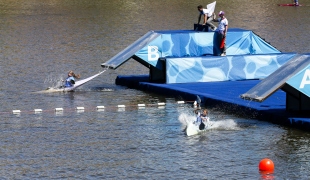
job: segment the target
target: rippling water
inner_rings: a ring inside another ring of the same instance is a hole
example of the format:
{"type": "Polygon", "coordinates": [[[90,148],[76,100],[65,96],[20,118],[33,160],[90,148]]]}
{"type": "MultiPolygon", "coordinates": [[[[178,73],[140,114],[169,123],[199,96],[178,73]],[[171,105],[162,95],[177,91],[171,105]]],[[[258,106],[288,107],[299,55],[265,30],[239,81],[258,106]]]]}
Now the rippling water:
{"type": "MultiPolygon", "coordinates": [[[[0,0],[0,96],[1,100],[0,111],[0,179],[169,179],[307,179],[310,175],[309,133],[264,122],[230,115],[215,107],[210,107],[211,119],[216,124],[215,128],[201,135],[188,137],[184,134],[182,122],[193,118],[191,104],[181,105],[175,104],[181,97],[171,97],[139,91],[120,86],[116,86],[114,82],[117,75],[132,74],[148,74],[148,69],[133,60],[129,61],[116,70],[109,70],[73,93],[35,93],[55,84],[59,80],[65,78],[67,72],[72,69],[84,77],[92,76],[103,69],[99,66],[150,30],[181,29],[192,29],[198,14],[195,6],[208,2],[180,0],[160,1],[145,0],[141,1],[65,0],[48,0],[44,1],[32,0],[0,0]],[[275,172],[271,175],[260,174],[258,170],[258,162],[265,157],[272,159],[275,165],[275,172]],[[168,103],[165,107],[151,106],[137,109],[136,104],[154,104],[160,102],[168,103]],[[125,108],[115,108],[118,104],[133,105],[125,108]],[[105,105],[105,110],[97,111],[96,106],[105,105]],[[11,114],[14,109],[22,110],[21,114],[11,114]],[[35,114],[33,109],[43,109],[43,113],[35,114]],[[85,107],[85,111],[76,111],[75,107],[85,107]],[[64,112],[55,112],[54,108],[64,108],[64,112]]],[[[276,3],[291,3],[275,0],[269,1],[219,0],[215,11],[224,10],[229,21],[229,27],[238,27],[252,30],[283,52],[309,52],[309,7],[278,7],[276,3]]],[[[310,5],[310,1],[304,1],[300,4],[310,5]]]]}

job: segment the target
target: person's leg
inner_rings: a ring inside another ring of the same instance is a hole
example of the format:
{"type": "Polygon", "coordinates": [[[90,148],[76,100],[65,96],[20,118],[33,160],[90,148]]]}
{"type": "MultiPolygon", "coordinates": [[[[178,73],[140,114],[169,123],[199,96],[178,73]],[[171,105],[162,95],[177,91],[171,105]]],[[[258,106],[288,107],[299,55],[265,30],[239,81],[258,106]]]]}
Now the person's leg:
{"type": "Polygon", "coordinates": [[[215,56],[219,56],[220,54],[220,53],[219,46],[220,48],[219,40],[219,36],[220,36],[218,32],[214,32],[213,41],[213,55],[215,56]]]}
{"type": "MultiPolygon", "coordinates": [[[[225,36],[224,42],[223,55],[227,56],[226,55],[226,38],[225,36]]],[[[224,37],[223,36],[223,38],[224,38],[224,37]]]]}
{"type": "Polygon", "coordinates": [[[212,24],[213,18],[213,16],[212,16],[209,18],[208,19],[206,23],[210,28],[211,26],[211,28],[213,31],[216,30],[216,26],[212,24]]]}
{"type": "Polygon", "coordinates": [[[221,33],[217,33],[217,38],[218,36],[217,40],[219,52],[219,55],[222,55],[224,48],[222,48],[220,47],[223,39],[224,37],[225,36],[221,33]]]}

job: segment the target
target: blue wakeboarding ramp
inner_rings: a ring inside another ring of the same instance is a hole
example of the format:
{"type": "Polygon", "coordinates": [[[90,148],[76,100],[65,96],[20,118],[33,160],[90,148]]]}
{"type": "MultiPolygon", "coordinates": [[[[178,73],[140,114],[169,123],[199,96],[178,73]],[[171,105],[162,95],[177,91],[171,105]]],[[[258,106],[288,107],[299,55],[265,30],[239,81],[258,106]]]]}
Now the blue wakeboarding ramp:
{"type": "MultiPolygon", "coordinates": [[[[113,69],[117,68],[131,58],[136,60],[147,67],[152,66],[160,70],[164,69],[159,60],[161,58],[199,57],[208,55],[212,56],[217,54],[217,50],[214,45],[215,36],[217,32],[202,32],[191,30],[168,30],[166,31],[150,31],[106,62],[101,65],[104,67],[109,67],[113,69]]],[[[242,29],[232,28],[228,31],[226,43],[227,49],[227,55],[243,55],[266,54],[282,53],[280,51],[266,42],[251,31],[242,29]]]]}

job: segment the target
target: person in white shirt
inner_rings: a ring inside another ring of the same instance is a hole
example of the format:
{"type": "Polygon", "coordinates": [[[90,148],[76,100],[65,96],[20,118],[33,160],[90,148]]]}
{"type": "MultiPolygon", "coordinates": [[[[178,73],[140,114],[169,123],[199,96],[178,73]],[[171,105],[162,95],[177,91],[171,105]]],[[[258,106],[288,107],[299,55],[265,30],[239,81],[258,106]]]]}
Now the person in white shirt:
{"type": "Polygon", "coordinates": [[[228,27],[228,21],[226,17],[223,15],[225,15],[224,11],[220,11],[219,14],[220,18],[217,20],[213,20],[219,23],[216,36],[217,36],[215,46],[219,48],[220,52],[220,56],[226,56],[226,38],[228,27]]]}
{"type": "Polygon", "coordinates": [[[200,24],[201,18],[202,15],[203,17],[203,24],[201,25],[206,25],[206,24],[214,31],[216,30],[216,26],[211,23],[211,21],[215,20],[214,19],[214,15],[216,14],[210,12],[209,9],[202,8],[204,7],[201,5],[200,4],[197,8],[200,13],[199,14],[198,20],[198,24],[200,24]]]}
{"type": "Polygon", "coordinates": [[[194,111],[197,116],[196,121],[194,121],[194,125],[195,123],[198,127],[199,125],[199,129],[202,130],[204,129],[207,124],[208,126],[209,121],[208,110],[206,109],[203,110],[201,114],[198,110],[197,108],[195,111],[194,109],[194,111]]]}

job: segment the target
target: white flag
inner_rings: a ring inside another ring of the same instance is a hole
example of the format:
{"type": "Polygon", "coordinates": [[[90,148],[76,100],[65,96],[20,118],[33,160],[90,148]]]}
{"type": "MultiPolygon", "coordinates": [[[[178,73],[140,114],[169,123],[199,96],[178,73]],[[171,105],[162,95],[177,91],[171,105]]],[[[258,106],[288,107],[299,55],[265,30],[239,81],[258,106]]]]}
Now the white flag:
{"type": "Polygon", "coordinates": [[[213,14],[214,10],[215,10],[216,2],[215,0],[214,2],[206,5],[207,8],[210,14],[213,14]]]}

